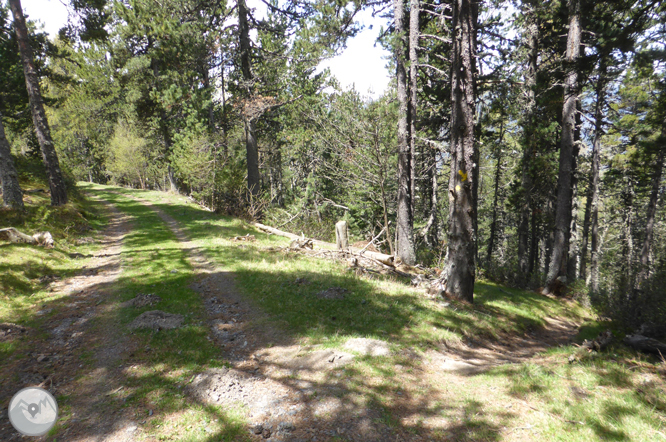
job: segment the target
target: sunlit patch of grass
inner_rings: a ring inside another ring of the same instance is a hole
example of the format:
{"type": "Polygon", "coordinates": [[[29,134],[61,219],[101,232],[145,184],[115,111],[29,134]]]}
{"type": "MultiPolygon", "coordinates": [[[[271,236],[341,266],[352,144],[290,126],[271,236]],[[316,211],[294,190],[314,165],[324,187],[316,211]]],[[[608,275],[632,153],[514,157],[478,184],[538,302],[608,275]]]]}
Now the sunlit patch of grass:
{"type": "MultiPolygon", "coordinates": [[[[52,293],[47,286],[56,278],[66,278],[78,273],[89,264],[92,253],[99,248],[92,237],[98,235],[106,220],[99,208],[92,202],[74,192],[70,196],[70,202],[62,207],[51,207],[48,195],[40,193],[26,194],[25,202],[26,210],[21,212],[0,208],[0,227],[14,227],[27,234],[45,231],[51,232],[55,241],[55,247],[51,248],[25,244],[12,244],[4,242],[0,243],[0,322],[14,323],[33,328],[44,318],[36,315],[41,306],[62,299],[64,295],[52,293]],[[90,237],[84,244],[76,241],[83,236],[90,237]]],[[[17,345],[7,344],[0,349],[0,353],[6,358],[17,350],[17,345]]],[[[31,190],[34,185],[24,185],[23,190],[31,190]]]]}

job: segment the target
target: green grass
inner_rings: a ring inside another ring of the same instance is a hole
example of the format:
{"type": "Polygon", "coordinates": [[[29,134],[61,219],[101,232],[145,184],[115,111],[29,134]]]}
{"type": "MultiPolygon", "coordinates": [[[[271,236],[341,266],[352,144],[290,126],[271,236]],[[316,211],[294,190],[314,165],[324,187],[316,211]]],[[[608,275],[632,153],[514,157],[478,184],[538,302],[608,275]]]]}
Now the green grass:
{"type": "MultiPolygon", "coordinates": [[[[40,304],[54,300],[53,295],[46,289],[47,283],[42,277],[64,278],[74,274],[90,262],[91,253],[99,247],[93,238],[105,224],[106,220],[97,205],[76,193],[70,194],[70,203],[59,207],[51,207],[49,197],[43,193],[25,194],[26,211],[22,213],[6,209],[0,209],[0,227],[14,227],[27,234],[45,231],[51,232],[55,241],[55,247],[49,248],[24,244],[12,244],[4,242],[0,244],[0,316],[0,322],[17,322],[30,326],[40,304]],[[81,238],[87,238],[82,244],[81,238]]],[[[31,190],[34,186],[23,186],[24,190],[31,190]]]]}
{"type": "MultiPolygon", "coordinates": [[[[178,195],[85,184],[82,189],[110,201],[133,219],[133,229],[123,244],[123,273],[114,291],[109,318],[101,318],[98,326],[120,322],[122,329],[144,310],[157,309],[185,315],[185,326],[179,330],[155,332],[136,331],[131,338],[133,351],[125,363],[125,389],[111,395],[109,409],[132,410],[147,437],[159,440],[244,440],[245,426],[240,411],[201,404],[184,395],[183,386],[196,374],[207,368],[227,365],[209,339],[200,296],[190,288],[194,274],[184,250],[162,220],[150,209],[116,191],[145,198],[178,221],[184,232],[212,263],[236,274],[236,285],[252,304],[268,314],[272,325],[282,329],[291,342],[306,346],[339,348],[349,337],[373,337],[389,342],[394,354],[382,358],[358,357],[350,365],[322,374],[321,386],[338,386],[340,399],[352,410],[379,409],[379,420],[397,432],[426,436],[428,440],[627,440],[646,441],[666,439],[666,407],[664,397],[664,368],[653,359],[637,355],[618,345],[600,355],[579,353],[579,362],[570,365],[566,359],[577,349],[569,346],[555,348],[525,363],[496,366],[472,375],[439,371],[431,351],[464,340],[500,340],[545,326],[547,316],[584,323],[578,340],[593,338],[609,324],[596,322],[592,313],[577,304],[479,280],[475,289],[475,305],[433,301],[401,281],[388,277],[360,277],[348,271],[343,264],[309,257],[282,249],[290,240],[257,231],[245,222],[205,211],[178,195]],[[163,298],[159,304],[142,309],[122,308],[117,305],[141,293],[153,293],[163,298]],[[321,300],[315,294],[333,286],[347,289],[345,300],[321,300]],[[232,242],[228,238],[253,233],[258,241],[251,243],[232,242]],[[308,283],[297,284],[299,277],[308,283]]],[[[73,272],[83,261],[69,258],[70,248],[60,252],[26,247],[29,266],[13,267],[11,286],[18,290],[0,310],[0,314],[20,322],[41,321],[33,315],[37,307],[50,302],[47,292],[40,296],[36,279],[46,271],[73,272]]],[[[62,397],[64,414],[55,435],[63,434],[72,415],[68,397],[62,397]]],[[[16,342],[0,348],[0,352],[16,353],[16,342]]],[[[0,266],[14,264],[0,255],[0,266]]],[[[296,381],[295,374],[283,382],[296,381]]]]}
{"type": "Polygon", "coordinates": [[[570,365],[566,359],[576,349],[572,347],[555,348],[533,362],[499,367],[467,378],[463,384],[446,386],[446,400],[439,402],[431,400],[434,394],[441,394],[441,387],[404,385],[404,373],[416,373],[429,363],[424,359],[413,361],[402,357],[401,350],[413,350],[422,355],[429,349],[470,337],[476,339],[500,339],[507,334],[519,334],[545,326],[545,317],[556,317],[584,323],[579,340],[594,337],[609,324],[594,322],[592,313],[575,303],[546,297],[531,292],[500,287],[487,281],[476,283],[474,306],[451,302],[447,308],[426,298],[418,291],[390,278],[359,278],[345,269],[344,265],[321,259],[313,259],[278,248],[288,244],[289,240],[260,232],[244,222],[204,211],[181,196],[154,192],[124,190],[148,200],[177,220],[185,232],[210,260],[236,272],[238,288],[288,333],[294,341],[306,345],[336,347],[352,336],[374,337],[388,341],[396,352],[389,358],[361,358],[341,372],[348,400],[383,409],[386,422],[396,428],[404,428],[397,417],[409,409],[397,394],[403,391],[413,397],[413,410],[425,419],[442,418],[449,423],[438,430],[428,430],[429,437],[460,440],[515,440],[542,438],[546,440],[656,440],[664,435],[663,379],[650,389],[641,388],[641,376],[657,371],[654,361],[626,351],[582,358],[582,362],[570,365]],[[315,294],[329,286],[348,289],[345,300],[320,300],[315,294]],[[258,237],[255,243],[235,243],[227,239],[249,233],[258,237]],[[573,386],[591,393],[581,399],[572,392],[573,386]],[[396,362],[406,367],[402,372],[395,371],[396,362]],[[295,284],[298,277],[307,280],[308,284],[295,284]],[[523,411],[506,410],[509,403],[523,411]],[[638,369],[626,368],[633,362],[638,369]]]}
{"type": "Polygon", "coordinates": [[[208,329],[202,319],[205,315],[200,295],[189,287],[192,281],[192,270],[176,238],[152,210],[126,197],[109,192],[95,192],[132,218],[132,232],[124,238],[122,250],[122,274],[118,282],[116,305],[140,294],[154,293],[162,299],[158,304],[138,309],[131,307],[115,307],[114,319],[125,326],[144,311],[157,309],[170,313],[176,313],[185,315],[185,324],[182,328],[160,332],[136,330],[133,337],[135,350],[124,364],[131,364],[132,368],[126,371],[125,388],[116,396],[117,405],[138,410],[153,410],[152,416],[138,414],[137,419],[144,421],[143,430],[158,439],[191,441],[220,440],[232,441],[243,440],[245,433],[245,424],[235,412],[195,402],[185,395],[182,388],[193,376],[207,368],[225,366],[226,362],[220,358],[220,351],[208,339],[208,329]]]}

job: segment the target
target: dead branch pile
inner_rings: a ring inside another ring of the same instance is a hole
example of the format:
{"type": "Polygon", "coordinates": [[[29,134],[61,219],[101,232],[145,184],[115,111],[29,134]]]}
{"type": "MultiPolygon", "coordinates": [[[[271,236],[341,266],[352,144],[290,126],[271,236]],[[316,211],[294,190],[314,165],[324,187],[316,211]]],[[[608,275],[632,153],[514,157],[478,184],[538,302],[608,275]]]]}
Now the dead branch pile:
{"type": "Polygon", "coordinates": [[[351,270],[359,274],[391,274],[406,278],[415,286],[429,286],[436,276],[427,273],[424,269],[403,264],[392,255],[382,253],[369,250],[371,242],[361,249],[354,247],[338,250],[335,244],[325,242],[310,238],[303,237],[258,223],[254,223],[255,227],[269,233],[289,238],[293,240],[289,247],[289,251],[297,251],[315,257],[330,259],[346,262],[351,270]],[[315,245],[323,248],[315,249],[315,245]]]}
{"type": "Polygon", "coordinates": [[[5,240],[17,244],[22,244],[22,243],[46,246],[47,247],[54,247],[54,241],[52,235],[48,232],[40,232],[31,236],[23,233],[12,227],[8,228],[0,229],[0,240],[5,240]]]}
{"type": "Polygon", "coordinates": [[[313,240],[309,238],[299,238],[297,239],[296,239],[291,242],[289,247],[293,249],[306,249],[313,250],[314,246],[313,244],[313,240]]]}
{"type": "Polygon", "coordinates": [[[608,330],[601,333],[595,339],[591,341],[586,339],[582,344],[581,347],[599,352],[604,350],[613,340],[613,336],[612,331],[608,330]]]}

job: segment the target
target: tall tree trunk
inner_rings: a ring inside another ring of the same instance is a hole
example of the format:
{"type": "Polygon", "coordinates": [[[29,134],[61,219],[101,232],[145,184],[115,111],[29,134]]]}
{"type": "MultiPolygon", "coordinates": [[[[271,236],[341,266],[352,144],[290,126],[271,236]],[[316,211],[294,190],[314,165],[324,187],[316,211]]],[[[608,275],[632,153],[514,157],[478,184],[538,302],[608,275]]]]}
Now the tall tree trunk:
{"type": "Polygon", "coordinates": [[[9,207],[16,210],[24,211],[23,197],[18,178],[18,174],[15,168],[11,155],[11,148],[6,138],[2,121],[2,115],[0,112],[0,183],[2,184],[3,198],[3,203],[5,207],[9,207]]]}
{"type": "Polygon", "coordinates": [[[639,289],[647,279],[649,275],[650,257],[651,245],[653,240],[654,232],[655,218],[663,170],[664,162],[666,151],[666,120],[663,121],[660,140],[656,141],[659,143],[657,157],[653,172],[652,185],[647,211],[647,218],[646,223],[645,236],[641,250],[640,261],[640,269],[636,284],[639,289]]]}
{"type": "Polygon", "coordinates": [[[537,268],[538,262],[538,245],[537,226],[536,222],[537,218],[536,213],[536,209],[532,207],[531,220],[531,227],[530,231],[531,235],[530,247],[529,258],[528,275],[532,275],[535,268],[537,268]]]}
{"type": "Polygon", "coordinates": [[[410,0],[409,38],[409,122],[410,126],[409,130],[410,152],[410,188],[411,218],[413,223],[415,212],[416,196],[416,124],[418,104],[418,54],[417,52],[420,32],[419,28],[420,6],[420,0],[410,0]]]}
{"type": "Polygon", "coordinates": [[[633,222],[633,217],[634,189],[630,178],[629,183],[623,192],[623,196],[625,208],[624,224],[623,229],[624,241],[623,248],[624,262],[622,266],[623,270],[623,277],[625,285],[622,289],[626,290],[630,299],[634,296],[630,289],[633,287],[632,280],[633,257],[634,249],[632,228],[633,222]]]}
{"type": "Polygon", "coordinates": [[[568,249],[568,256],[566,262],[566,272],[567,280],[570,282],[574,281],[577,277],[578,252],[577,243],[578,221],[578,209],[577,186],[577,180],[575,177],[573,181],[572,198],[572,213],[569,233],[569,237],[567,241],[568,249]]]}
{"type": "MultiPolygon", "coordinates": [[[[251,70],[251,43],[249,35],[248,11],[245,0],[238,0],[239,38],[241,69],[248,99],[252,99],[253,93],[253,76],[251,70]]],[[[247,162],[248,188],[251,194],[255,196],[259,194],[260,190],[260,183],[259,160],[256,132],[256,123],[254,115],[246,115],[245,118],[246,158],[247,162]]]]}
{"type": "Polygon", "coordinates": [[[448,244],[447,259],[444,270],[445,290],[447,295],[473,303],[473,295],[476,266],[476,233],[477,204],[476,197],[478,160],[479,154],[475,138],[474,120],[476,99],[476,40],[478,9],[478,2],[471,0],[453,0],[453,39],[452,64],[450,78],[452,111],[450,128],[451,138],[451,169],[448,192],[449,196],[448,244]]]}
{"type": "Polygon", "coordinates": [[[557,278],[566,272],[566,265],[571,223],[572,197],[575,161],[575,140],[577,107],[579,90],[578,73],[578,61],[580,56],[581,38],[580,7],[580,0],[569,0],[569,28],[567,40],[566,63],[566,76],[564,90],[564,102],[562,116],[562,128],[557,193],[557,201],[555,223],[555,232],[549,269],[543,294],[552,294],[557,278]]]}
{"type": "Polygon", "coordinates": [[[486,260],[489,266],[491,262],[495,239],[496,235],[499,189],[501,175],[502,153],[502,148],[504,133],[504,127],[502,123],[500,130],[500,137],[497,149],[497,162],[494,183],[494,190],[492,218],[490,229],[490,236],[488,246],[486,260]]]}
{"type": "Polygon", "coordinates": [[[430,158],[428,166],[428,177],[430,189],[429,195],[430,199],[428,218],[426,224],[421,233],[429,246],[434,247],[439,243],[439,236],[437,216],[438,202],[437,157],[438,149],[430,147],[432,148],[428,148],[428,157],[430,158]]]}
{"type": "Polygon", "coordinates": [[[530,271],[530,256],[528,251],[529,225],[532,202],[532,181],[531,168],[532,158],[536,149],[535,141],[536,105],[536,94],[538,51],[539,29],[534,0],[528,7],[527,16],[525,44],[528,50],[528,56],[526,70],[524,78],[525,84],[525,104],[524,119],[522,123],[523,129],[523,135],[522,182],[522,189],[523,197],[520,212],[520,219],[518,233],[518,250],[519,266],[523,275],[528,275],[530,271]]]}
{"type": "Polygon", "coordinates": [[[21,57],[35,130],[39,142],[43,160],[47,173],[51,196],[51,205],[56,206],[67,204],[67,196],[65,183],[61,172],[57,155],[51,135],[47,118],[45,112],[36,69],[34,62],[32,49],[30,45],[28,32],[21,5],[20,0],[9,0],[13,15],[19,50],[21,57]]]}
{"type": "Polygon", "coordinates": [[[583,234],[581,252],[580,279],[587,280],[587,255],[588,239],[591,226],[592,232],[592,240],[591,261],[594,261],[594,257],[597,253],[598,221],[599,180],[601,139],[603,134],[603,104],[605,100],[606,76],[607,71],[606,56],[604,53],[600,59],[599,72],[596,88],[595,125],[595,131],[592,149],[592,161],[589,182],[583,228],[583,234]]]}
{"type": "Polygon", "coordinates": [[[397,137],[398,141],[398,197],[397,220],[397,255],[405,264],[412,265],[416,262],[414,247],[413,230],[411,182],[411,165],[413,161],[410,144],[409,121],[409,102],[405,64],[406,46],[406,36],[404,18],[404,0],[394,0],[395,31],[397,35],[395,47],[397,90],[397,96],[399,104],[399,116],[397,137]]]}

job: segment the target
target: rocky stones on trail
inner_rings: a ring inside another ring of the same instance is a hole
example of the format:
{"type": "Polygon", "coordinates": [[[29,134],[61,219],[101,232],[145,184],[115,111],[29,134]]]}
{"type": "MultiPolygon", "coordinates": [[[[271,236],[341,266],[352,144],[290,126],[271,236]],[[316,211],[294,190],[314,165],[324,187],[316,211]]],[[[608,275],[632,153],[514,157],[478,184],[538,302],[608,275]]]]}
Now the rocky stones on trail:
{"type": "Polygon", "coordinates": [[[0,323],[0,342],[6,341],[15,337],[24,335],[28,333],[28,329],[20,325],[12,323],[0,323]]]}
{"type": "Polygon", "coordinates": [[[152,294],[139,294],[134,298],[121,304],[123,307],[132,306],[130,307],[141,308],[151,306],[151,307],[158,303],[162,300],[159,296],[152,294]]]}
{"type": "Polygon", "coordinates": [[[130,323],[129,328],[132,329],[147,328],[157,330],[167,330],[181,327],[184,319],[182,315],[178,314],[172,314],[157,310],[148,311],[141,314],[130,323]]]}
{"type": "Polygon", "coordinates": [[[249,375],[241,371],[230,368],[216,368],[207,370],[195,376],[191,383],[186,387],[186,391],[196,399],[205,403],[214,404],[218,404],[223,403],[227,404],[242,403],[247,405],[250,402],[254,387],[254,379],[249,375]]]}
{"type": "Polygon", "coordinates": [[[331,287],[321,291],[316,294],[317,297],[321,299],[337,300],[341,300],[345,298],[345,294],[349,290],[339,287],[331,287]]]}
{"type": "Polygon", "coordinates": [[[389,356],[391,353],[387,342],[376,339],[364,338],[352,338],[347,341],[342,348],[365,355],[374,357],[379,356],[389,356]]]}

